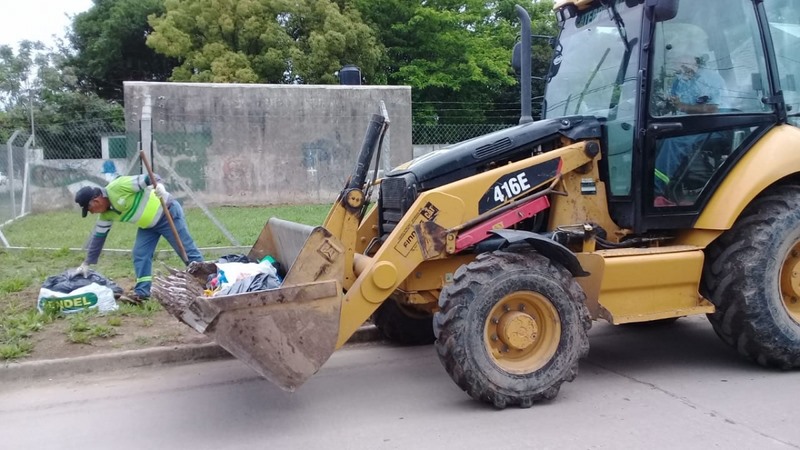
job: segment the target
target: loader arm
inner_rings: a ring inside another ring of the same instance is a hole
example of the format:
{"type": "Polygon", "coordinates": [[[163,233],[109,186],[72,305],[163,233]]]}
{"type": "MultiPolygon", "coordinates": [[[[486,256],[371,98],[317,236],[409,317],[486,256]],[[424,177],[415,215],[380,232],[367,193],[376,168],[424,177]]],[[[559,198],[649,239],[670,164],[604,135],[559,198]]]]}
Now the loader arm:
{"type": "MultiPolygon", "coordinates": [[[[373,257],[359,256],[359,275],[343,299],[337,348],[341,347],[350,337],[408,276],[424,261],[444,258],[461,250],[452,245],[448,246],[448,242],[457,240],[459,231],[466,229],[465,224],[490,221],[500,216],[504,205],[523,197],[532,195],[550,184],[564,173],[572,172],[590,163],[596,155],[597,142],[589,141],[573,144],[484,172],[468,179],[461,180],[421,193],[373,257]],[[512,178],[526,187],[513,196],[515,189],[508,187],[512,178]],[[444,232],[430,233],[425,230],[438,229],[444,232]]],[[[487,231],[483,239],[490,235],[487,231]]]]}
{"type": "Polygon", "coordinates": [[[372,160],[378,145],[388,128],[388,122],[384,116],[378,115],[373,115],[369,123],[363,143],[353,173],[346,183],[344,188],[338,196],[324,222],[323,227],[340,240],[344,247],[344,277],[342,281],[344,289],[349,289],[355,280],[354,269],[354,256],[358,241],[358,230],[364,211],[365,201],[366,181],[370,163],[372,160]]]}

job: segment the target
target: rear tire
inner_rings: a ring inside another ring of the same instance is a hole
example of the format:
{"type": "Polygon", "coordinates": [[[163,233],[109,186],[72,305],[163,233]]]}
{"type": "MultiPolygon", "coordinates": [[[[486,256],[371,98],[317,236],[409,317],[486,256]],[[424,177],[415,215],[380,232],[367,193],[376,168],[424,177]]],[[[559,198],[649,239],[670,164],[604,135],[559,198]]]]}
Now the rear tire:
{"type": "Polygon", "coordinates": [[[800,186],[777,186],[753,201],[744,211],[733,227],[707,248],[702,285],[703,293],[716,307],[716,311],[707,317],[718,335],[741,354],[763,366],[785,369],[800,367],[800,186]]]}
{"type": "Polygon", "coordinates": [[[474,399],[492,404],[497,408],[516,405],[527,409],[536,401],[555,398],[563,381],[571,381],[577,376],[579,359],[589,354],[588,331],[591,326],[588,310],[584,304],[585,294],[566,269],[537,253],[526,254],[503,251],[480,254],[473,262],[458,269],[454,275],[454,282],[443,289],[439,301],[440,311],[434,315],[434,329],[438,338],[435,345],[441,362],[455,383],[474,399]]]}
{"type": "Polygon", "coordinates": [[[406,307],[400,306],[395,299],[390,297],[376,311],[373,316],[373,320],[376,326],[389,341],[401,345],[411,346],[432,344],[435,340],[432,322],[432,315],[421,312],[417,315],[406,307]]]}

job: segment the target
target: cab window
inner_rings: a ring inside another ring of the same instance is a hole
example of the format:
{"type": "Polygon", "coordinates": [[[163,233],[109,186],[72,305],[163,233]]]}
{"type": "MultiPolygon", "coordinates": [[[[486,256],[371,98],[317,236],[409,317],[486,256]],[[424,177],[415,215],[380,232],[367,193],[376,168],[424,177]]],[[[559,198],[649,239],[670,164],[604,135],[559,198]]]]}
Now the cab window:
{"type": "Polygon", "coordinates": [[[789,108],[789,122],[796,126],[800,125],[800,92],[798,85],[800,74],[800,61],[797,50],[800,45],[800,9],[796,0],[765,0],[764,5],[769,23],[777,61],[781,87],[784,94],[784,98],[789,108]]]}

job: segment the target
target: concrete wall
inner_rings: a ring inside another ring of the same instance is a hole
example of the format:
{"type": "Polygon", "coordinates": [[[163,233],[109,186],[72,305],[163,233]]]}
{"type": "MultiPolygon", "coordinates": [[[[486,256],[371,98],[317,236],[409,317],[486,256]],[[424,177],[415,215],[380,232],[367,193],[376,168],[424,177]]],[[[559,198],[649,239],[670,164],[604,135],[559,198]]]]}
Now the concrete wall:
{"type": "Polygon", "coordinates": [[[321,86],[127,82],[125,86],[126,131],[129,136],[138,134],[143,109],[148,99],[151,104],[153,137],[158,154],[164,157],[180,178],[175,181],[169,170],[155,161],[156,171],[165,178],[167,187],[180,195],[180,181],[189,186],[198,200],[209,205],[248,205],[322,203],[333,201],[353,169],[371,115],[379,112],[379,101],[385,101],[391,122],[390,132],[384,144],[390,148],[390,158],[383,160],[382,168],[389,168],[412,158],[411,131],[411,92],[409,87],[385,86],[321,86]]]}

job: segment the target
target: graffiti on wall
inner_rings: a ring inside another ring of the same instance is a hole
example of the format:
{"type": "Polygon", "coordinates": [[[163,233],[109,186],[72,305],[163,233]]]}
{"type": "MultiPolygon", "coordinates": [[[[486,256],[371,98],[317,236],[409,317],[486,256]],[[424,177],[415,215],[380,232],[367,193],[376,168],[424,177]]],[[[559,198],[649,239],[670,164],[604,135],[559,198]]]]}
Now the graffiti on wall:
{"type": "MultiPolygon", "coordinates": [[[[208,123],[177,123],[183,130],[166,132],[154,131],[153,139],[159,155],[174,171],[180,177],[180,181],[194,191],[203,191],[207,189],[206,171],[209,163],[208,150],[213,141],[211,127],[208,123]]],[[[156,163],[156,172],[165,172],[159,168],[156,163]]]]}
{"type": "Polygon", "coordinates": [[[225,194],[228,196],[246,196],[253,193],[255,184],[254,179],[255,174],[254,167],[252,162],[240,157],[233,157],[226,160],[222,166],[222,175],[225,194]]]}

